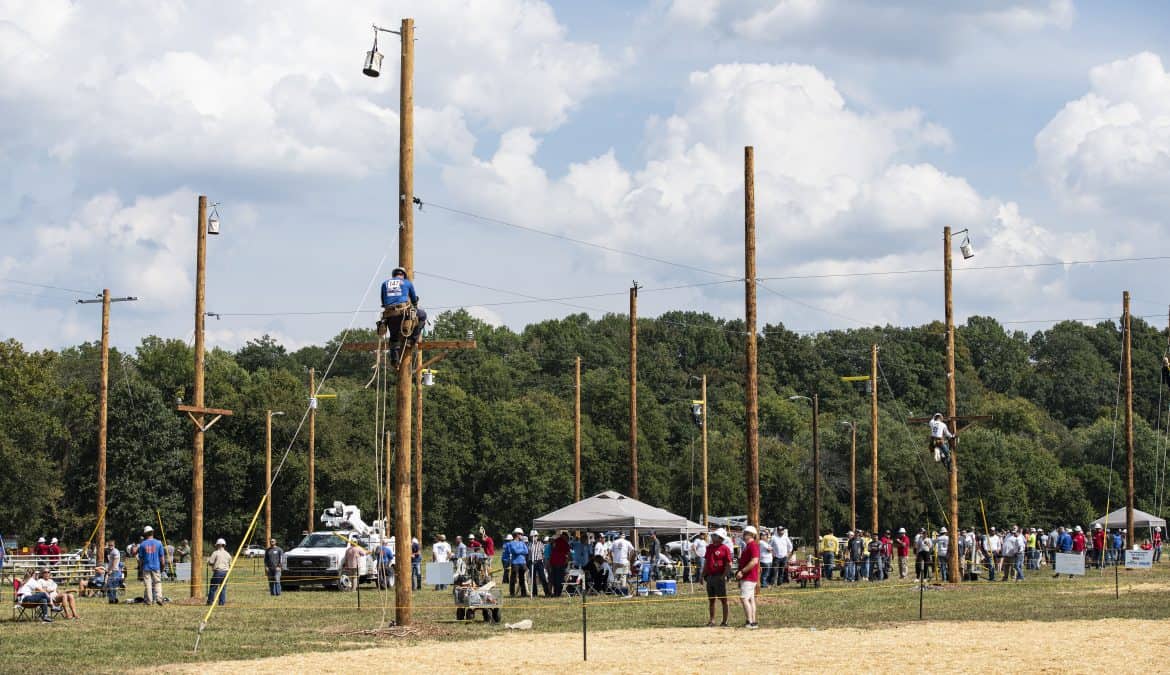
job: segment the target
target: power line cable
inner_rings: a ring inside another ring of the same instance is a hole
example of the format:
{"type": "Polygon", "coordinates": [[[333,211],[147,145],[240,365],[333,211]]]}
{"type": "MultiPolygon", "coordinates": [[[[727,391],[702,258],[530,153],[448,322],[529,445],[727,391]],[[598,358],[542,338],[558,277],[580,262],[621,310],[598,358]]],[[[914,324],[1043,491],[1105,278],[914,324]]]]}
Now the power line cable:
{"type": "Polygon", "coordinates": [[[420,203],[420,206],[428,206],[481,221],[504,226],[605,251],[702,273],[735,280],[735,276],[661,258],[579,239],[500,219],[432,202],[420,203]]]}
{"type": "Polygon", "coordinates": [[[40,288],[60,291],[74,294],[78,293],[85,294],[92,293],[92,290],[86,290],[63,287],[33,282],[24,281],[10,278],[0,278],[0,282],[11,283],[20,285],[40,288]]]}

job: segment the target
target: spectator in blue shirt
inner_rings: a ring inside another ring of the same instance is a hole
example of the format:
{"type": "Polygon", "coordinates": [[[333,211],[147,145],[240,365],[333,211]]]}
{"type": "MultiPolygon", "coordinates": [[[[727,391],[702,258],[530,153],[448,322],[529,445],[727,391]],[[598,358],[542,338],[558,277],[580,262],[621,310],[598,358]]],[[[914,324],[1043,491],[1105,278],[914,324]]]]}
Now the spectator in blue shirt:
{"type": "Polygon", "coordinates": [[[391,586],[393,581],[393,567],[395,552],[387,539],[377,548],[378,576],[378,588],[385,589],[391,586]]]}
{"type": "Polygon", "coordinates": [[[154,604],[162,606],[163,602],[161,579],[161,572],[165,559],[165,550],[161,542],[153,538],[153,528],[148,525],[142,530],[145,538],[138,547],[137,555],[144,585],[144,600],[147,605],[154,604]]]}
{"type": "Polygon", "coordinates": [[[421,590],[422,586],[421,559],[421,551],[419,542],[417,538],[412,538],[411,547],[411,561],[412,589],[417,590],[421,590]]]}
{"type": "Polygon", "coordinates": [[[571,556],[574,567],[578,569],[582,569],[589,564],[591,557],[591,549],[586,539],[586,535],[582,532],[577,539],[571,543],[571,556]]]}
{"type": "Polygon", "coordinates": [[[530,552],[521,528],[516,528],[513,533],[513,539],[504,546],[504,555],[511,567],[509,590],[510,596],[515,596],[517,583],[519,583],[521,597],[528,597],[527,584],[527,559],[530,552]]]}

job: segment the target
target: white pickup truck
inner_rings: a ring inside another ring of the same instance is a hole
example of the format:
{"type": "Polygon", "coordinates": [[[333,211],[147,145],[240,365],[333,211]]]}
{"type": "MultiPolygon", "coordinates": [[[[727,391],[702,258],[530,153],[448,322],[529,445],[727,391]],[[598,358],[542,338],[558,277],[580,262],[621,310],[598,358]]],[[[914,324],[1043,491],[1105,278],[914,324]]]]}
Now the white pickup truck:
{"type": "Polygon", "coordinates": [[[383,542],[384,524],[377,520],[372,527],[362,520],[359,508],[335,501],[332,507],[326,508],[320,518],[324,529],[307,534],[296,546],[285,553],[282,564],[282,587],[287,590],[295,590],[301,586],[321,586],[333,589],[347,590],[363,582],[375,582],[377,575],[375,551],[383,542]],[[347,542],[351,538],[371,554],[362,557],[356,578],[352,578],[342,567],[347,542]]]}

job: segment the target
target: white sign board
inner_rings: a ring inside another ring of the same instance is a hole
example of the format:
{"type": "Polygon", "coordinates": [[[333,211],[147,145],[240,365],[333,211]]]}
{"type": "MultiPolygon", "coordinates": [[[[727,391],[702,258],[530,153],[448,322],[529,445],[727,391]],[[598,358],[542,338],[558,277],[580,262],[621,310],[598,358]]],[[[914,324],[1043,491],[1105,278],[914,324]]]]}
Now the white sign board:
{"type": "Polygon", "coordinates": [[[1056,553],[1055,557],[1054,570],[1057,574],[1085,575],[1084,560],[1083,555],[1079,553],[1056,553]]]}
{"type": "Polygon", "coordinates": [[[1125,569],[1152,569],[1153,563],[1153,550],[1127,550],[1125,553],[1125,569]]]}
{"type": "Polygon", "coordinates": [[[191,573],[191,563],[189,562],[174,563],[175,580],[180,581],[190,581],[191,573]]]}
{"type": "Polygon", "coordinates": [[[441,563],[431,562],[426,564],[425,575],[425,583],[428,585],[448,585],[453,584],[454,578],[454,564],[451,562],[443,562],[441,563]]]}

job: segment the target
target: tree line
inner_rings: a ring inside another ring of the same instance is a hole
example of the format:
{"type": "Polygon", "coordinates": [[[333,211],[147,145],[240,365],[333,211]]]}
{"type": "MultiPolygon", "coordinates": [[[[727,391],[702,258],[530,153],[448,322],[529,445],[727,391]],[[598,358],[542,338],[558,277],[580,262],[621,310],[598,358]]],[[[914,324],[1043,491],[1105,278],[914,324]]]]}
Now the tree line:
{"type": "MultiPolygon", "coordinates": [[[[442,314],[434,322],[433,337],[460,338],[473,330],[479,349],[454,353],[443,362],[434,385],[424,389],[424,532],[466,533],[481,525],[499,533],[570,502],[573,494],[574,357],[582,356],[582,479],[585,496],[609,489],[628,491],[628,316],[578,314],[528,325],[522,332],[490,326],[461,310],[442,314]]],[[[956,331],[956,360],[959,413],[994,416],[963,433],[960,449],[961,526],[1014,523],[1042,525],[1084,523],[1124,503],[1125,447],[1117,409],[1121,336],[1118,324],[1064,322],[1031,334],[1006,329],[993,318],[975,316],[956,331]]],[[[767,524],[785,524],[795,535],[811,536],[811,408],[788,396],[819,394],[823,522],[843,531],[850,519],[849,428],[841,422],[855,422],[858,436],[858,523],[870,523],[869,400],[864,383],[844,382],[843,376],[869,374],[870,344],[879,344],[879,507],[881,527],[943,524],[947,474],[928,452],[926,426],[905,421],[945,409],[945,326],[937,322],[915,327],[876,327],[800,335],[779,324],[765,326],[759,336],[761,515],[767,524]]],[[[701,517],[700,431],[690,413],[703,373],[708,377],[709,487],[712,515],[744,514],[744,322],[682,311],[639,320],[639,486],[641,499],[695,519],[701,517]]],[[[58,350],[29,351],[12,338],[0,343],[0,512],[0,532],[29,540],[47,532],[79,545],[95,527],[97,409],[100,348],[96,342],[58,350]]],[[[273,491],[274,532],[283,542],[300,535],[307,515],[307,435],[293,436],[308,405],[308,368],[325,374],[343,336],[291,352],[266,335],[235,351],[212,349],[206,359],[206,404],[236,411],[206,435],[206,534],[240,540],[264,492],[264,422],[267,409],[287,411],[274,419],[274,462],[290,449],[273,491]]],[[[110,350],[107,533],[122,540],[160,518],[172,539],[189,533],[192,427],[174,406],[191,398],[194,353],[183,341],[149,336],[131,353],[110,350]]],[[[338,396],[319,403],[316,428],[317,507],[339,500],[360,506],[371,521],[377,502],[375,387],[369,387],[373,355],[340,351],[322,390],[338,396]]],[[[1154,512],[1164,472],[1166,394],[1158,375],[1167,335],[1137,318],[1133,323],[1137,507],[1154,512]]],[[[344,340],[373,340],[372,331],[353,331],[344,340]]],[[[393,419],[393,395],[385,412],[393,419]]]]}

